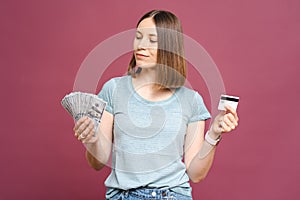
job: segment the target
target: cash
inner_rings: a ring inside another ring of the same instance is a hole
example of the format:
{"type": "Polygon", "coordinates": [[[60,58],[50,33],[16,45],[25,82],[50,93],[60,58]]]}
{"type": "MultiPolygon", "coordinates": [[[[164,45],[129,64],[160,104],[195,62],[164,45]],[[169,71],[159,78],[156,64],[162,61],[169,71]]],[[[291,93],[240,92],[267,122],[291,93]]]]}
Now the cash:
{"type": "Polygon", "coordinates": [[[81,117],[86,116],[90,118],[94,121],[96,130],[101,120],[105,108],[106,106],[106,102],[94,94],[81,92],[72,92],[66,95],[65,95],[61,101],[61,103],[65,110],[72,116],[75,121],[78,121],[81,117]]]}

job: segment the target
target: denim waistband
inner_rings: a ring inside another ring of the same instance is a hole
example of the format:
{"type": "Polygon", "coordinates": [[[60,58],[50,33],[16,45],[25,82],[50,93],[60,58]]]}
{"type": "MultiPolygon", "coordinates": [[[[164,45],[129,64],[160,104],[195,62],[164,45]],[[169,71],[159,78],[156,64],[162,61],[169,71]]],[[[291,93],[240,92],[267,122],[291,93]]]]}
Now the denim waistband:
{"type": "Polygon", "coordinates": [[[165,200],[170,199],[174,200],[178,199],[183,200],[192,200],[192,197],[183,195],[178,193],[176,193],[168,189],[148,188],[136,188],[138,189],[120,190],[119,190],[117,194],[116,194],[111,198],[109,199],[116,200],[120,200],[118,199],[127,200],[140,200],[138,199],[145,200],[165,200]]]}

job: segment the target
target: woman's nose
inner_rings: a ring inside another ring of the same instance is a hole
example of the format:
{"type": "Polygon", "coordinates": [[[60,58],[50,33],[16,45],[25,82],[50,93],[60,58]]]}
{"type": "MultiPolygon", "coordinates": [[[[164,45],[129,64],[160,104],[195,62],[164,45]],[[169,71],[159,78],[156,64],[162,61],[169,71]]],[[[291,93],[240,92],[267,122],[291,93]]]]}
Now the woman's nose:
{"type": "Polygon", "coordinates": [[[149,47],[149,43],[146,38],[143,38],[139,40],[138,43],[137,47],[140,49],[145,49],[149,47]]]}

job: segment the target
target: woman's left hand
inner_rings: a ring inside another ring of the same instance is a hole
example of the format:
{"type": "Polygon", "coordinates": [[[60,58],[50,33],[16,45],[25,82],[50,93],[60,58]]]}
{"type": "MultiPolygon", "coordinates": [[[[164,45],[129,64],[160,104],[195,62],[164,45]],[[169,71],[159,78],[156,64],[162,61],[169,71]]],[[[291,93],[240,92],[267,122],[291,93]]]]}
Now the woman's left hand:
{"type": "Polygon", "coordinates": [[[219,135],[222,133],[229,132],[235,129],[238,125],[238,116],[236,110],[235,110],[231,107],[227,105],[225,105],[225,107],[226,111],[223,111],[218,114],[214,120],[214,121],[211,128],[213,132],[219,135]]]}

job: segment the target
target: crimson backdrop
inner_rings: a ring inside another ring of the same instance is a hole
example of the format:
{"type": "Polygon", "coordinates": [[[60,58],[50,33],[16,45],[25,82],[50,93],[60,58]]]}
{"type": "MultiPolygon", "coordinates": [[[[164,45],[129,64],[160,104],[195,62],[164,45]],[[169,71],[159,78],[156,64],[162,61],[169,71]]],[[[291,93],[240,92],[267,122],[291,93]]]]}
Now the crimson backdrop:
{"type": "MultiPolygon", "coordinates": [[[[0,177],[0,200],[27,199],[103,199],[105,191],[103,182],[109,172],[108,168],[98,172],[91,169],[86,162],[84,156],[84,147],[74,139],[72,131],[73,122],[68,114],[61,107],[60,100],[66,93],[72,90],[76,74],[83,60],[94,47],[112,35],[133,28],[143,13],[152,9],[164,9],[172,11],[181,19],[185,33],[201,44],[209,53],[219,68],[223,78],[227,92],[242,97],[239,107],[240,125],[237,130],[225,136],[218,148],[214,164],[206,180],[199,184],[193,184],[194,199],[232,200],[273,199],[271,200],[296,199],[300,194],[298,187],[300,170],[300,160],[296,154],[300,149],[298,142],[300,138],[297,125],[300,121],[298,104],[300,91],[299,84],[300,0],[265,0],[243,1],[239,0],[221,1],[134,0],[122,1],[73,0],[2,0],[0,8],[1,51],[0,53],[2,105],[0,151],[1,164],[0,177]]],[[[130,55],[126,54],[115,60],[107,69],[101,78],[98,87],[98,91],[104,82],[111,77],[124,74],[130,55]]],[[[209,94],[205,85],[201,83],[201,76],[190,66],[189,79],[195,89],[201,92],[210,110],[209,94]]]]}

